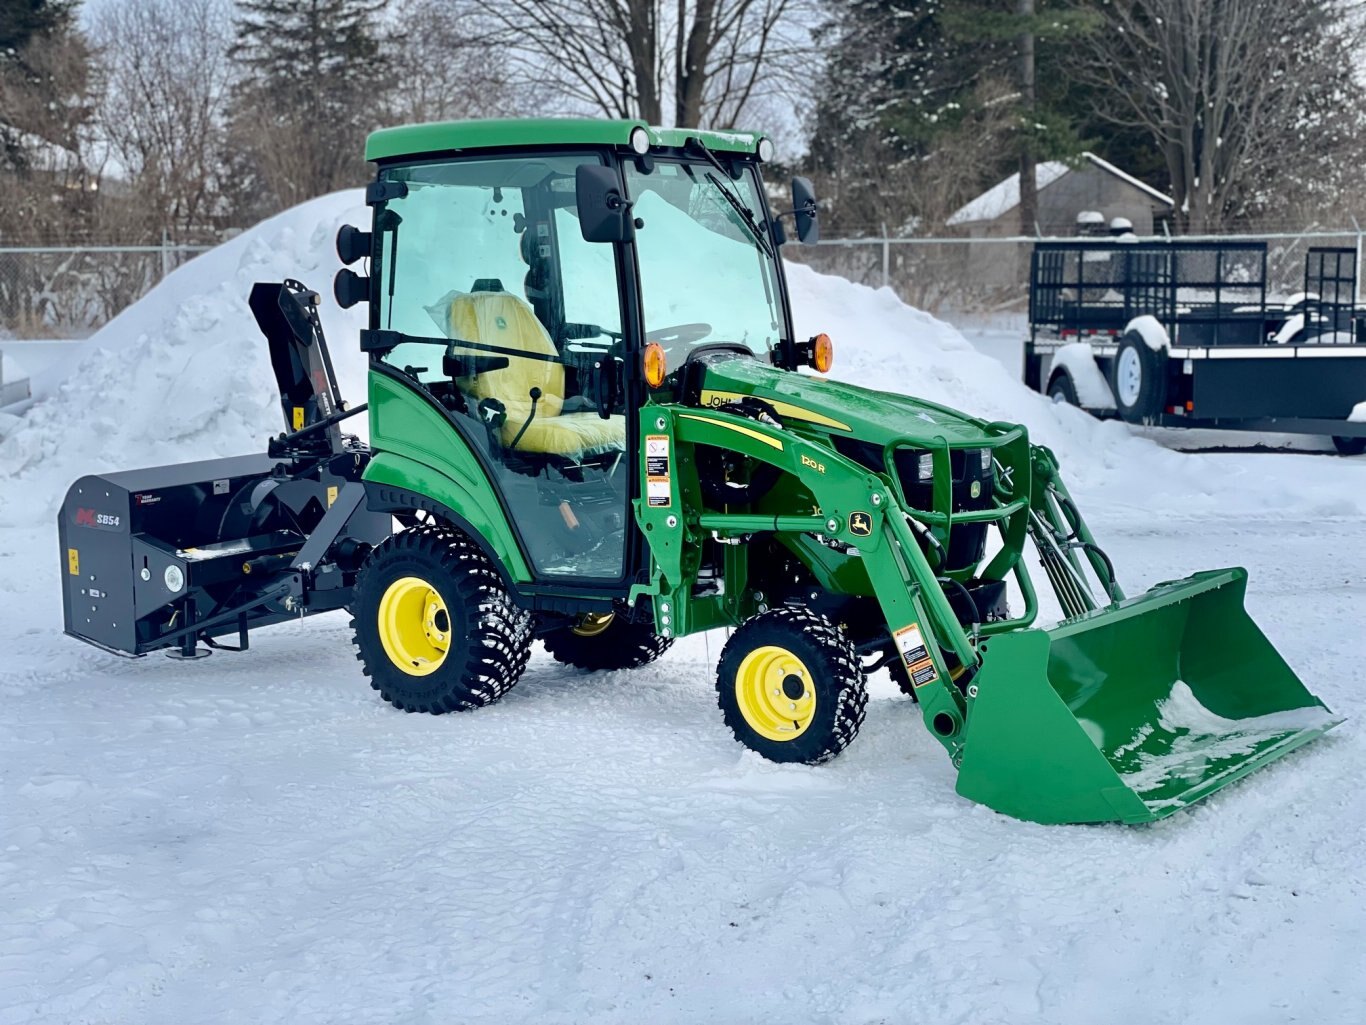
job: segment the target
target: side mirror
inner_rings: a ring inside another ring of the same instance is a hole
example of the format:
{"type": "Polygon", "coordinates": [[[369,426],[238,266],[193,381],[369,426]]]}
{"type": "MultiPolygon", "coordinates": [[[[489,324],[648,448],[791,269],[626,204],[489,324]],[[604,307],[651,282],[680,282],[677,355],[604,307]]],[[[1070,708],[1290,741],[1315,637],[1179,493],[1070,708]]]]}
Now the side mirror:
{"type": "Polygon", "coordinates": [[[795,227],[798,239],[803,244],[815,244],[819,239],[818,208],[813,188],[809,179],[797,176],[793,178],[791,184],[795,227]]]}
{"type": "Polygon", "coordinates": [[[632,237],[631,206],[622,195],[618,176],[612,168],[603,165],[583,164],[576,169],[576,203],[582,237],[589,242],[608,242],[627,241],[632,237]]]}

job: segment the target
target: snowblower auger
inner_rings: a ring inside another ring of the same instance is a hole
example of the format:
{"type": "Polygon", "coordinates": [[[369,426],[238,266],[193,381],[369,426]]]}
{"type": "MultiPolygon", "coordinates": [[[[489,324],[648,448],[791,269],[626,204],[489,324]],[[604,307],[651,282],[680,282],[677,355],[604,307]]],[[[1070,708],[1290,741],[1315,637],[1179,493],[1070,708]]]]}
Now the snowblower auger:
{"type": "MultiPolygon", "coordinates": [[[[280,381],[292,434],[271,444],[286,468],[233,474],[184,469],[183,521],[221,524],[199,540],[135,516],[130,536],[108,546],[105,506],[71,500],[63,514],[68,631],[122,652],[180,648],[262,621],[347,606],[365,675],[386,700],[402,710],[441,713],[494,702],[520,679],[535,636],[558,661],[591,670],[638,668],[661,656],[678,635],[729,627],[715,689],[722,719],[739,741],[770,760],[814,764],[835,756],[854,739],[867,711],[866,673],[889,666],[957,767],[959,793],[1008,814],[1041,822],[1151,821],[1199,799],[1330,729],[1337,721],[1300,682],[1243,610],[1244,571],[1206,571],[1128,599],[1061,480],[1055,460],[1017,425],[986,422],[931,403],[800,373],[831,366],[829,337],[795,338],[779,249],[790,227],[801,242],[816,238],[816,205],[807,181],[793,179],[791,211],[770,211],[758,171],[773,147],[761,135],[652,128],[641,123],[549,120],[448,123],[388,129],[369,138],[371,229],[343,227],[336,242],[343,264],[369,260],[365,275],[343,268],[333,286],[341,306],[368,303],[370,448],[345,443],[351,470],[337,471],[338,451],[293,454],[311,429],[332,431],[328,400],[311,407],[280,381]],[[342,502],[280,519],[219,492],[256,498],[267,477],[327,487],[319,466],[340,477],[342,502]],[[136,596],[137,634],[82,626],[86,604],[102,615],[84,567],[117,547],[98,573],[136,596]],[[211,588],[190,557],[206,546],[253,553],[211,588]],[[1035,551],[1065,618],[1044,630],[1024,554],[1035,551]],[[158,557],[190,574],[192,596],[158,557]]],[[[138,485],[134,499],[160,501],[152,485],[138,485]]]]}

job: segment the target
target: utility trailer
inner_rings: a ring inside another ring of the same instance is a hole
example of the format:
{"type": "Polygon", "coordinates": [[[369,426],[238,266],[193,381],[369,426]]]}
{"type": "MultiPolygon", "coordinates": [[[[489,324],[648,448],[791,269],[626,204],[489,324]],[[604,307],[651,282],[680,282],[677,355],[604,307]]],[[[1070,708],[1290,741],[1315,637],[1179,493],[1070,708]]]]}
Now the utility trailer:
{"type": "Polygon", "coordinates": [[[1343,455],[1366,452],[1366,311],[1357,307],[1357,254],[1354,248],[1319,247],[1307,250],[1302,292],[1284,297],[1268,295],[1266,242],[1070,241],[1037,243],[1031,259],[1029,306],[1030,334],[1024,349],[1024,381],[1032,388],[1100,416],[1165,427],[1266,431],[1330,436],[1343,455]]]}

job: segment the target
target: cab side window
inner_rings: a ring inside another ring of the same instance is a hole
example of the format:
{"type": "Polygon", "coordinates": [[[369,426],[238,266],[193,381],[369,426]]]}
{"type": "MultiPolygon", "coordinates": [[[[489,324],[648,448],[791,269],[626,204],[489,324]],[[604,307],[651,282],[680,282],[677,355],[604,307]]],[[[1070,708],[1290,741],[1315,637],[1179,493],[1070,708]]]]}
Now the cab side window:
{"type": "Polygon", "coordinates": [[[423,164],[389,169],[390,178],[406,183],[407,194],[388,202],[376,217],[380,233],[381,327],[418,339],[398,345],[382,358],[419,383],[443,405],[460,426],[462,438],[481,451],[539,573],[612,578],[621,572],[627,502],[626,423],[619,388],[603,388],[601,366],[621,345],[619,291],[612,247],[584,243],[574,211],[574,171],[588,157],[540,155],[532,157],[423,164]]]}

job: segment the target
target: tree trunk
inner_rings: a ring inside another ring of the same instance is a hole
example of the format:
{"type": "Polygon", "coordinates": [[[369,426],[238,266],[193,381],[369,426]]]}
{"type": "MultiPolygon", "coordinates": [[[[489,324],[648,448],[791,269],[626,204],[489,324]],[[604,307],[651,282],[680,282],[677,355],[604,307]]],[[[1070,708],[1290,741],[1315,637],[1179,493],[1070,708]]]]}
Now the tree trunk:
{"type": "Polygon", "coordinates": [[[679,42],[675,89],[675,126],[681,128],[695,128],[700,126],[712,36],[717,5],[716,0],[697,0],[693,21],[685,33],[685,13],[686,3],[680,0],[678,34],[679,42]]]}
{"type": "Polygon", "coordinates": [[[1033,236],[1038,230],[1037,172],[1034,145],[1035,97],[1035,42],[1031,23],[1035,12],[1034,0],[1018,0],[1017,11],[1023,21],[1023,30],[1019,38],[1021,113],[1019,174],[1020,186],[1020,234],[1033,236]]]}
{"type": "Polygon", "coordinates": [[[654,0],[629,0],[629,32],[625,41],[630,54],[638,107],[636,116],[650,124],[657,125],[661,123],[662,109],[658,76],[658,38],[654,0]]]}

